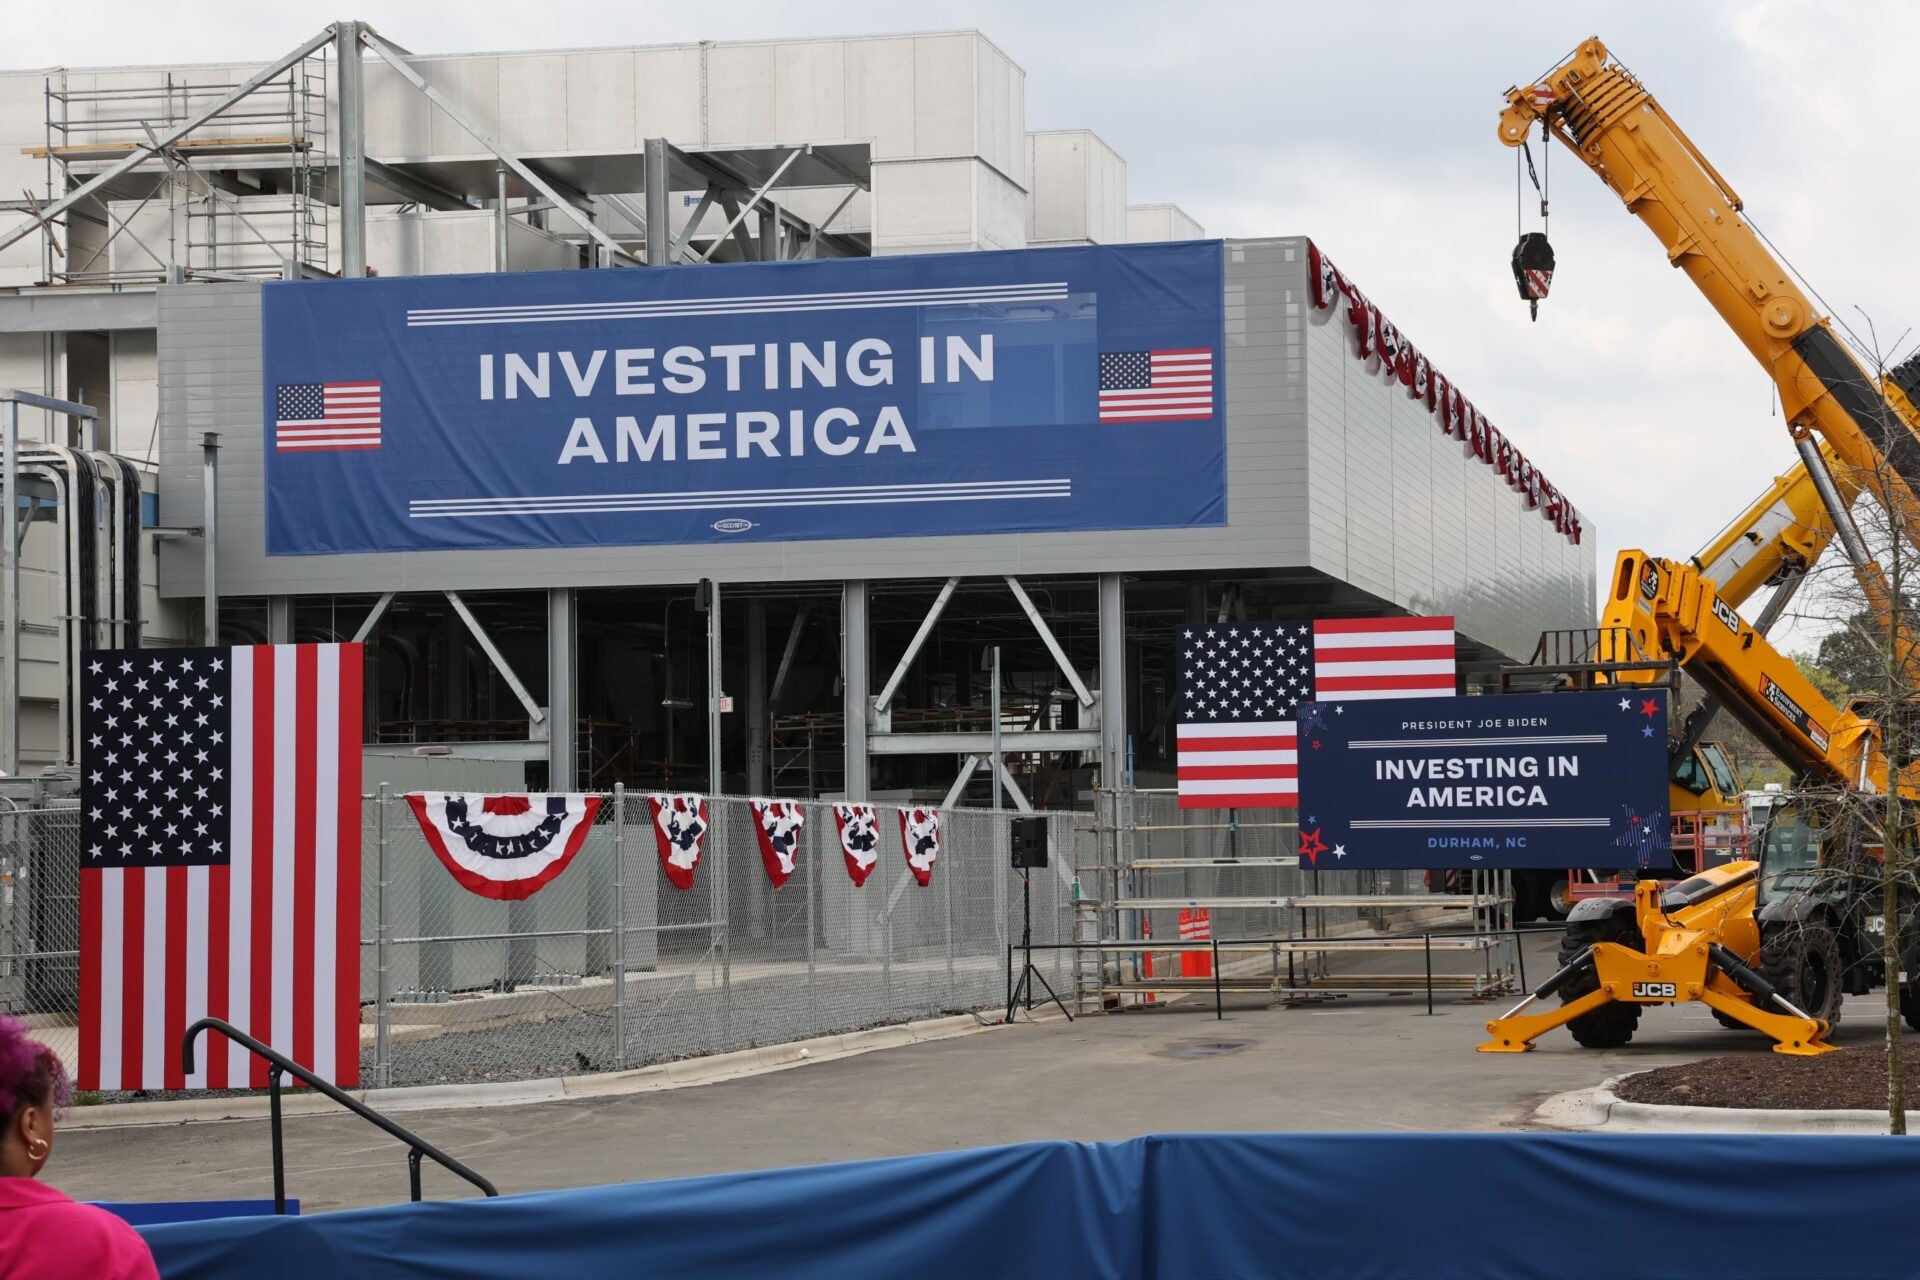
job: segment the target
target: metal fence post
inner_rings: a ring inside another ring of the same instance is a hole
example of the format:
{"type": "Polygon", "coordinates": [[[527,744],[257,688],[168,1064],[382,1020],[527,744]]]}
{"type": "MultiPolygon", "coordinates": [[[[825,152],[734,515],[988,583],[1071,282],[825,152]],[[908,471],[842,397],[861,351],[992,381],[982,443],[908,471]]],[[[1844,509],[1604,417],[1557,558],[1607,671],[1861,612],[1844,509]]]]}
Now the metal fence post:
{"type": "Polygon", "coordinates": [[[616,1069],[624,1069],[626,1038],[626,974],[625,970],[626,902],[624,888],[624,843],[625,791],[623,782],[616,782],[613,791],[613,888],[614,898],[610,961],[613,981],[614,1059],[616,1069]]]}
{"type": "Polygon", "coordinates": [[[719,911],[717,921],[721,959],[722,1033],[723,1048],[731,1049],[733,1044],[731,1029],[731,841],[723,838],[720,846],[719,875],[715,877],[719,890],[719,911]]]}
{"type": "Polygon", "coordinates": [[[388,818],[389,784],[379,783],[376,804],[377,842],[376,869],[376,1028],[374,1077],[379,1088],[391,1086],[390,1026],[391,998],[391,926],[388,895],[390,872],[388,818]]]}
{"type": "Polygon", "coordinates": [[[953,928],[953,880],[958,868],[950,867],[942,871],[945,923],[945,955],[949,990],[948,1005],[950,1010],[958,1005],[955,970],[955,954],[953,928]]]}
{"type": "Polygon", "coordinates": [[[817,900],[820,858],[814,856],[814,847],[820,840],[817,832],[814,839],[801,841],[802,855],[809,859],[806,871],[807,939],[806,943],[807,973],[808,1027],[810,1034],[819,1034],[819,1023],[816,1006],[816,963],[815,944],[817,925],[817,900]]]}

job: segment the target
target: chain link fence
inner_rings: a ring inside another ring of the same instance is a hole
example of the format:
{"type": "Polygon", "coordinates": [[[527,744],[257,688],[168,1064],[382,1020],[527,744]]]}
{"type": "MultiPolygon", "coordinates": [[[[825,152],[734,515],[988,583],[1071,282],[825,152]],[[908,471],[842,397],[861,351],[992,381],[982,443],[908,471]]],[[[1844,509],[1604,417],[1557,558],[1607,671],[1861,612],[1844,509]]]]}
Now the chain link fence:
{"type": "MultiPolygon", "coordinates": [[[[524,902],[501,902],[466,891],[439,862],[401,793],[368,796],[363,805],[361,976],[363,1081],[376,1086],[517,1079],[619,1069],[1005,1004],[1009,945],[1020,941],[1021,881],[1009,868],[1008,813],[957,809],[942,814],[942,846],[928,886],[919,886],[906,865],[896,807],[877,803],[879,859],[863,887],[851,883],[829,803],[798,803],[804,819],[791,876],[776,890],[763,866],[747,799],[709,798],[710,824],[692,889],[679,890],[664,876],[645,793],[606,795],[585,844],[564,873],[524,902]]],[[[64,1057],[73,1057],[79,984],[78,809],[0,810],[0,1007],[28,1017],[64,1057]]],[[[1032,875],[1034,941],[1065,942],[1070,937],[1072,814],[1047,815],[1055,867],[1032,875]]],[[[1035,954],[1041,972],[1071,1001],[1071,953],[1035,954]]]]}

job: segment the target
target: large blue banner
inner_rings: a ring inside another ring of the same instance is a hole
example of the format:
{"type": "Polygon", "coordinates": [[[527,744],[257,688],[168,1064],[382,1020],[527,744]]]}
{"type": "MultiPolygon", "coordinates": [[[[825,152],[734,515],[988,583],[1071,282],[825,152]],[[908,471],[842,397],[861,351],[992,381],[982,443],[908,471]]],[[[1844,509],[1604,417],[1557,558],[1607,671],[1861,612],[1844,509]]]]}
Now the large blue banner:
{"type": "Polygon", "coordinates": [[[1184,527],[1226,523],[1223,246],[1199,242],[711,267],[268,283],[263,290],[267,548],[270,554],[652,544],[1184,527]]]}
{"type": "Polygon", "coordinates": [[[1619,688],[1609,692],[1564,693],[1312,703],[1302,708],[1299,726],[1300,865],[1342,869],[1409,868],[1644,868],[1669,864],[1667,691],[1619,688]]]}

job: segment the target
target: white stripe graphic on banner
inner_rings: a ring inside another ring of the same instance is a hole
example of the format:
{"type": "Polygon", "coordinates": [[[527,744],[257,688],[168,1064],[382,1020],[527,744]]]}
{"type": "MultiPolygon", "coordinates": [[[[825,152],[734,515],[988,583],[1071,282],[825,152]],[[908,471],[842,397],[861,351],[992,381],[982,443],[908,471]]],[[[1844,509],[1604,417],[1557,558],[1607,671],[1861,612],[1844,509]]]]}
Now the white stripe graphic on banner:
{"type": "Polygon", "coordinates": [[[295,799],[298,783],[295,754],[290,748],[296,737],[297,713],[297,646],[280,644],[271,650],[274,663],[274,712],[272,721],[277,748],[274,754],[273,803],[273,876],[271,956],[270,973],[271,991],[270,1035],[262,1036],[258,1027],[250,1030],[287,1056],[295,1054],[293,988],[294,969],[295,799]]]}
{"type": "Polygon", "coordinates": [[[409,309],[407,316],[408,327],[459,326],[705,315],[735,315],[969,305],[986,303],[1064,300],[1069,296],[1067,282],[808,294],[746,296],[654,302],[565,303],[517,306],[409,309]]]}
{"type": "MultiPolygon", "coordinates": [[[[230,876],[227,1020],[244,1030],[251,1028],[252,968],[252,894],[251,859],[238,855],[250,847],[253,817],[254,760],[254,647],[235,647],[232,651],[231,700],[234,713],[231,720],[231,795],[228,846],[231,856],[230,876]]],[[[237,1044],[226,1043],[223,1050],[228,1058],[227,1087],[247,1087],[251,1056],[237,1044]]]]}
{"type": "MultiPolygon", "coordinates": [[[[338,806],[329,800],[316,806],[314,849],[315,868],[312,1001],[314,1070],[324,1079],[336,1077],[336,917],[338,910],[338,806]]],[[[315,789],[320,797],[334,796],[339,774],[339,646],[328,644],[317,647],[315,789]]]]}
{"type": "Polygon", "coordinates": [[[100,1070],[102,1091],[118,1090],[121,1078],[123,1010],[122,999],[124,988],[121,983],[105,980],[104,976],[124,972],[124,930],[114,925],[124,919],[123,877],[108,876],[101,879],[101,970],[103,977],[100,987],[100,1070]]]}
{"type": "Polygon", "coordinates": [[[150,867],[138,874],[144,874],[144,957],[142,975],[142,1017],[141,1070],[146,1080],[161,1080],[165,1074],[166,1034],[165,1000],[167,967],[167,933],[168,868],[150,867]]]}
{"type": "MultiPolygon", "coordinates": [[[[184,1011],[184,1025],[189,1027],[207,1014],[209,982],[209,963],[208,936],[210,867],[203,865],[187,867],[186,934],[186,973],[184,1011]]],[[[186,1075],[186,1088],[205,1088],[208,1055],[218,1050],[204,1040],[197,1046],[194,1071],[186,1075]]],[[[178,1052],[178,1045],[169,1048],[167,1052],[178,1052]]],[[[218,1037],[208,1037],[208,1041],[217,1041],[218,1037]]]]}

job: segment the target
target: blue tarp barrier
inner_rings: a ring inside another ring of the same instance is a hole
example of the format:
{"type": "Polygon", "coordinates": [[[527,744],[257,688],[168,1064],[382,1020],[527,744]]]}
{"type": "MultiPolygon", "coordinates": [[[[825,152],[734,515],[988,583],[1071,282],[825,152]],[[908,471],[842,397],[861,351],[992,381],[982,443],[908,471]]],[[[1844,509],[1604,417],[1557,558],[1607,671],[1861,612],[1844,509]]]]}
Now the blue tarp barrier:
{"type": "MultiPolygon", "coordinates": [[[[274,1215],[274,1201],[270,1199],[258,1200],[94,1202],[99,1206],[137,1227],[239,1217],[274,1215]]],[[[300,1200],[290,1197],[286,1202],[286,1213],[297,1216],[300,1212],[300,1200]]]]}
{"type": "Polygon", "coordinates": [[[568,1276],[729,1277],[1135,1277],[1165,1280],[1266,1276],[1428,1280],[1444,1277],[1693,1280],[1706,1273],[1756,1280],[1920,1275],[1912,1217],[1920,1198],[1920,1145],[1888,1137],[1500,1134],[1420,1135],[1166,1135],[1110,1144],[1043,1143],[824,1166],[477,1200],[406,1205],[293,1219],[237,1219],[144,1229],[167,1280],[273,1275],[285,1279],[568,1276]]]}

